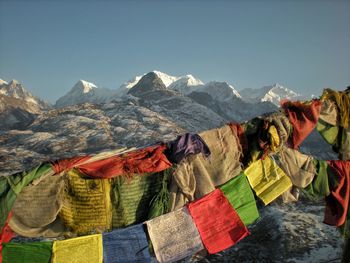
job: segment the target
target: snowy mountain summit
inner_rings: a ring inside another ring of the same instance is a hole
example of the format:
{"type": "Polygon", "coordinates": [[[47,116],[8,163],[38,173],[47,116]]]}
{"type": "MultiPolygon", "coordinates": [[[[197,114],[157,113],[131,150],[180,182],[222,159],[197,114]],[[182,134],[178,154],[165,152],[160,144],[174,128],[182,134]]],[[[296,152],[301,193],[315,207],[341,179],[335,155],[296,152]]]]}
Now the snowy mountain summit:
{"type": "Polygon", "coordinates": [[[129,80],[121,85],[120,86],[116,91],[116,97],[122,97],[126,95],[129,91],[132,88],[146,75],[150,73],[152,73],[160,79],[166,87],[170,86],[172,83],[177,81],[177,80],[181,78],[179,77],[172,76],[162,72],[156,70],[140,75],[138,75],[129,80]]]}
{"type": "Polygon", "coordinates": [[[97,89],[97,86],[95,84],[82,80],[81,80],[73,87],[73,91],[74,90],[80,93],[82,91],[84,93],[88,93],[92,91],[93,89],[97,89]]]}
{"type": "Polygon", "coordinates": [[[46,110],[48,110],[51,106],[47,103],[31,94],[29,91],[24,88],[22,84],[15,80],[13,80],[8,83],[4,80],[0,80],[0,121],[1,125],[0,130],[5,130],[10,128],[19,129],[26,126],[34,120],[35,116],[46,110]]]}
{"type": "Polygon", "coordinates": [[[0,80],[0,86],[4,84],[8,84],[5,80],[1,79],[0,80]]]}
{"type": "MultiPolygon", "coordinates": [[[[57,100],[55,106],[60,108],[71,105],[86,103],[107,103],[113,100],[117,100],[124,99],[135,92],[139,94],[143,93],[143,88],[148,86],[157,87],[164,92],[176,92],[183,96],[188,96],[193,98],[194,93],[196,93],[196,101],[200,103],[200,97],[203,98],[208,95],[218,103],[223,102],[232,103],[238,99],[247,103],[269,102],[279,107],[281,99],[286,99],[295,100],[304,98],[301,95],[277,83],[273,85],[264,87],[260,89],[245,89],[239,92],[230,83],[223,81],[210,81],[206,83],[190,74],[179,76],[173,76],[157,70],[141,75],[138,75],[121,85],[116,89],[100,88],[93,83],[83,80],[79,80],[68,93],[57,100]],[[152,83],[138,85],[145,75],[150,75],[142,81],[153,79],[156,83],[152,83]],[[136,86],[140,86],[132,92],[129,91],[136,86]],[[152,75],[154,77],[148,78],[152,75]]],[[[30,94],[22,88],[21,84],[14,80],[9,83],[0,79],[0,94],[16,98],[25,100],[32,103],[41,105],[41,101],[30,94]]],[[[153,93],[153,95],[158,97],[159,94],[153,93]]]]}
{"type": "Polygon", "coordinates": [[[158,93],[162,91],[166,93],[167,89],[164,83],[160,77],[154,72],[150,72],[142,77],[139,82],[128,91],[128,94],[145,99],[149,94],[153,94],[148,98],[152,100],[157,95],[157,91],[158,93]]]}
{"type": "Polygon", "coordinates": [[[183,77],[180,77],[172,76],[162,72],[156,70],[152,71],[152,72],[157,75],[157,77],[161,79],[165,86],[168,87],[174,82],[183,77]]]}
{"type": "Polygon", "coordinates": [[[120,95],[124,95],[129,92],[127,91],[138,84],[142,77],[147,75],[151,73],[163,82],[164,86],[169,90],[174,90],[183,94],[188,95],[195,91],[206,93],[210,95],[214,98],[220,101],[225,101],[230,99],[233,97],[241,97],[237,90],[231,85],[226,82],[211,81],[205,84],[199,79],[195,78],[193,75],[189,74],[182,76],[177,77],[169,75],[165,73],[156,70],[140,76],[137,76],[120,86],[118,90],[120,95]]]}
{"type": "Polygon", "coordinates": [[[212,82],[209,82],[203,86],[198,88],[196,91],[201,92],[208,93],[206,94],[212,95],[210,96],[218,101],[229,101],[235,98],[241,98],[241,96],[235,88],[231,85],[226,82],[210,81],[212,82]]]}
{"type": "Polygon", "coordinates": [[[297,100],[303,99],[302,95],[295,92],[277,83],[273,85],[269,86],[265,86],[259,89],[252,89],[250,88],[239,91],[242,97],[246,102],[250,102],[252,103],[268,101],[276,105],[277,106],[279,106],[282,99],[297,100]]]}
{"type": "Polygon", "coordinates": [[[175,81],[169,85],[169,89],[176,90],[180,92],[181,93],[186,94],[186,95],[203,86],[204,84],[202,81],[194,77],[194,76],[190,74],[179,78],[175,81]]]}
{"type": "Polygon", "coordinates": [[[24,101],[24,102],[29,104],[33,110],[34,111],[50,108],[49,104],[36,97],[27,90],[25,89],[23,85],[16,80],[12,80],[8,83],[5,81],[1,79],[0,82],[0,95],[2,95],[9,98],[24,101]]]}
{"type": "Polygon", "coordinates": [[[55,106],[58,107],[62,107],[70,105],[79,104],[87,102],[96,103],[103,103],[108,101],[111,97],[115,96],[116,92],[108,89],[102,88],[98,88],[94,83],[88,82],[84,80],[79,80],[67,94],[57,100],[55,106]]]}

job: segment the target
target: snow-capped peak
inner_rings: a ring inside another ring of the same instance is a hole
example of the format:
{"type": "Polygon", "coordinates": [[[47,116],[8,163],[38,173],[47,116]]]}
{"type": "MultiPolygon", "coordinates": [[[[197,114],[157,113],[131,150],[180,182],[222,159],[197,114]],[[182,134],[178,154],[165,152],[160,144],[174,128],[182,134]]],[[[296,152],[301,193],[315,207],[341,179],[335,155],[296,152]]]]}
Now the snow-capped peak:
{"type": "MultiPolygon", "coordinates": [[[[128,81],[122,84],[117,90],[117,96],[121,97],[122,96],[127,94],[129,90],[130,89],[136,85],[141,79],[141,78],[147,74],[149,74],[147,73],[144,74],[136,76],[128,81]]],[[[156,74],[162,81],[167,88],[169,86],[176,81],[182,77],[177,77],[169,75],[165,73],[155,70],[150,72],[149,73],[151,73],[152,72],[156,74]]]]}
{"type": "Polygon", "coordinates": [[[9,83],[9,85],[16,85],[20,84],[19,81],[15,80],[17,79],[12,79],[9,83]]]}
{"type": "Polygon", "coordinates": [[[123,90],[125,89],[129,89],[136,85],[139,81],[145,74],[140,76],[135,76],[135,77],[122,84],[122,85],[118,88],[123,90]]]}
{"type": "Polygon", "coordinates": [[[241,96],[234,87],[226,82],[211,81],[200,87],[195,91],[208,93],[213,98],[219,101],[228,101],[232,99],[233,98],[241,98],[241,96]]]}
{"type": "Polygon", "coordinates": [[[104,88],[99,88],[93,83],[83,80],[79,80],[67,94],[57,100],[55,106],[60,107],[77,104],[89,102],[94,103],[103,103],[108,101],[115,97],[117,92],[115,90],[111,90],[104,88]]]}
{"type": "Polygon", "coordinates": [[[229,87],[230,88],[231,88],[233,94],[238,97],[241,98],[241,95],[239,93],[233,86],[226,82],[223,83],[226,83],[229,87]]]}
{"type": "Polygon", "coordinates": [[[294,91],[289,89],[278,83],[269,86],[265,86],[260,89],[245,89],[239,92],[241,93],[244,100],[250,102],[260,102],[267,101],[271,102],[276,105],[279,106],[281,100],[284,99],[295,100],[302,99],[302,96],[294,91]]]}
{"type": "Polygon", "coordinates": [[[266,86],[262,88],[265,89],[269,90],[270,93],[272,91],[280,94],[285,94],[291,96],[299,96],[301,95],[297,93],[292,90],[289,89],[278,83],[276,83],[270,86],[266,86]]]}
{"type": "Polygon", "coordinates": [[[178,77],[172,76],[162,72],[156,70],[152,71],[160,78],[166,87],[167,87],[173,83],[173,82],[177,81],[180,77],[178,77]]]}
{"type": "Polygon", "coordinates": [[[195,78],[193,75],[189,74],[184,76],[183,76],[179,78],[178,79],[178,80],[172,83],[172,85],[176,83],[176,82],[179,83],[184,83],[188,86],[197,86],[205,84],[200,80],[195,78]]]}
{"type": "Polygon", "coordinates": [[[0,85],[4,85],[3,84],[7,85],[8,84],[5,80],[1,79],[0,80],[0,85]]]}
{"type": "Polygon", "coordinates": [[[27,100],[31,102],[36,103],[34,99],[31,99],[35,97],[29,92],[16,80],[12,80],[8,83],[3,83],[3,84],[0,90],[0,94],[2,94],[9,97],[13,97],[14,98],[27,100]]]}
{"type": "Polygon", "coordinates": [[[264,88],[262,89],[267,91],[265,95],[261,98],[261,101],[269,101],[277,105],[279,105],[280,101],[283,99],[290,99],[288,100],[298,99],[302,96],[301,95],[277,83],[273,84],[275,85],[263,87],[264,88]]]}
{"type": "Polygon", "coordinates": [[[194,75],[189,74],[181,77],[180,77],[167,88],[171,89],[176,90],[186,95],[194,91],[200,87],[204,85],[202,81],[192,76],[194,75]]]}
{"type": "Polygon", "coordinates": [[[45,109],[49,107],[49,105],[45,102],[36,97],[26,90],[20,82],[16,80],[12,80],[8,83],[4,80],[0,86],[0,94],[1,94],[5,96],[10,97],[28,102],[28,103],[35,104],[37,108],[45,109]]]}
{"type": "Polygon", "coordinates": [[[90,82],[88,82],[84,80],[79,80],[75,85],[72,90],[76,90],[83,93],[88,93],[94,89],[98,88],[97,87],[96,85],[90,82]]]}

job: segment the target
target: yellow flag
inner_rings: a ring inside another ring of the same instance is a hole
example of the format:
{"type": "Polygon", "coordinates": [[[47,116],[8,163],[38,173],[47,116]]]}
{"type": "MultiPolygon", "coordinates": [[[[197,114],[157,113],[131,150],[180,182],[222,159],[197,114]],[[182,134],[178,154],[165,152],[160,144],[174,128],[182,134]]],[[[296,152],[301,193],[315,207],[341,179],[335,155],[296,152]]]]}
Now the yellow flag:
{"type": "Polygon", "coordinates": [[[60,215],[66,227],[71,231],[80,234],[90,234],[99,233],[111,229],[112,219],[112,208],[110,194],[111,184],[109,179],[90,179],[81,177],[77,171],[73,169],[65,175],[65,189],[62,208],[60,215]]]}
{"type": "Polygon", "coordinates": [[[273,125],[271,125],[268,130],[268,132],[270,135],[270,147],[272,152],[278,151],[277,150],[280,145],[280,138],[277,130],[275,126],[273,125]]]}
{"type": "Polygon", "coordinates": [[[59,241],[54,241],[52,249],[52,262],[55,263],[102,263],[103,259],[102,234],[97,234],[93,235],[86,236],[70,239],[59,241]]]}
{"type": "Polygon", "coordinates": [[[244,172],[246,175],[251,186],[257,195],[264,203],[266,205],[274,200],[286,191],[293,185],[290,179],[283,171],[270,157],[266,157],[264,160],[260,159],[252,163],[244,172]]]}

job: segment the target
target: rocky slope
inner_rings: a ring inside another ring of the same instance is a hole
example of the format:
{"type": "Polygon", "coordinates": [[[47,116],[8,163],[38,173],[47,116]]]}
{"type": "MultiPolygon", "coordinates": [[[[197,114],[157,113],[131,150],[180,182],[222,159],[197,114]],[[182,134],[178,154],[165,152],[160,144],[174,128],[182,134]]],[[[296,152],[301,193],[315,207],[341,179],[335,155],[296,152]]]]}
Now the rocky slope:
{"type": "Polygon", "coordinates": [[[8,97],[0,94],[0,130],[19,129],[23,129],[33,121],[34,121],[35,117],[39,112],[34,105],[34,110],[32,104],[24,102],[24,101],[19,99],[8,97]]]}
{"type": "Polygon", "coordinates": [[[223,100],[213,98],[212,96],[205,92],[195,91],[187,95],[192,99],[198,103],[210,109],[219,115],[227,121],[243,122],[250,119],[268,112],[272,112],[278,109],[274,104],[268,102],[248,103],[244,101],[238,97],[234,96],[229,97],[223,100]]]}
{"type": "Polygon", "coordinates": [[[49,104],[36,97],[24,88],[22,84],[15,80],[13,80],[9,83],[5,82],[7,81],[0,80],[0,130],[17,129],[23,129],[33,121],[37,115],[46,110],[50,108],[49,104]]]}
{"type": "Polygon", "coordinates": [[[323,223],[324,204],[322,202],[318,203],[310,202],[306,200],[302,200],[297,203],[289,204],[283,204],[277,201],[266,207],[259,203],[259,209],[260,217],[256,223],[249,227],[251,235],[241,241],[233,247],[215,255],[207,256],[199,260],[201,263],[208,262],[229,262],[238,263],[242,262],[305,263],[324,263],[329,262],[336,263],[340,263],[342,254],[342,247],[343,243],[338,231],[334,228],[323,223]]]}
{"type": "Polygon", "coordinates": [[[226,120],[210,109],[197,103],[186,96],[176,91],[167,88],[160,78],[155,73],[151,72],[142,77],[141,79],[127,94],[137,98],[141,106],[143,106],[166,117],[176,123],[181,127],[189,131],[194,132],[205,130],[222,125],[226,120]]]}
{"type": "MultiPolygon", "coordinates": [[[[143,77],[148,73],[144,73],[146,74],[136,76],[131,79],[123,84],[116,90],[117,94],[116,97],[118,98],[126,95],[132,87],[133,87],[140,81],[142,77],[143,77]]],[[[181,79],[182,79],[182,77],[178,77],[172,76],[162,72],[155,70],[151,72],[154,73],[163,83],[166,87],[168,87],[173,83],[181,79]]]]}
{"type": "Polygon", "coordinates": [[[98,105],[88,104],[78,105],[67,107],[63,109],[54,109],[40,115],[24,130],[13,130],[0,132],[0,164],[1,168],[0,175],[5,175],[24,170],[29,169],[42,162],[57,159],[70,157],[83,154],[96,153],[101,151],[115,149],[123,146],[132,147],[136,146],[141,147],[162,140],[170,140],[185,132],[178,125],[161,115],[137,104],[132,101],[115,101],[110,103],[98,105]]]}
{"type": "Polygon", "coordinates": [[[31,113],[36,113],[50,108],[50,105],[37,97],[36,97],[27,90],[24,88],[22,84],[15,80],[13,80],[8,83],[2,80],[0,82],[0,94],[4,96],[17,99],[23,101],[28,107],[28,111],[33,112],[31,113]]]}

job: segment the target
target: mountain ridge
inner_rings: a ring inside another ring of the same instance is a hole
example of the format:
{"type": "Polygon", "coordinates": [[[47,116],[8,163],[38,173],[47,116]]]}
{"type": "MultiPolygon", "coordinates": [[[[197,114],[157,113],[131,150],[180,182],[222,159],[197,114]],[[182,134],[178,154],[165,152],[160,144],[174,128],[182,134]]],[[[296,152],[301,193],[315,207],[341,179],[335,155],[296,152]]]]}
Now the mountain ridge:
{"type": "Polygon", "coordinates": [[[104,88],[100,88],[96,85],[94,83],[83,80],[79,80],[71,89],[68,93],[58,99],[55,104],[55,107],[61,108],[65,106],[68,106],[76,104],[87,103],[85,102],[92,103],[103,103],[108,102],[111,98],[116,97],[117,91],[104,88]]]}
{"type": "Polygon", "coordinates": [[[50,108],[51,106],[50,104],[35,96],[25,88],[24,87],[19,81],[15,80],[14,79],[7,83],[7,82],[1,79],[0,84],[0,94],[5,96],[14,98],[22,100],[28,103],[32,104],[33,111],[36,110],[44,110],[50,108]]]}
{"type": "Polygon", "coordinates": [[[280,83],[275,83],[275,84],[268,86],[263,86],[262,88],[258,89],[253,89],[249,88],[241,90],[240,93],[241,94],[243,99],[247,102],[255,103],[258,102],[269,101],[277,106],[279,106],[281,99],[298,100],[305,99],[305,97],[298,93],[279,84],[280,83]]]}
{"type": "MultiPolygon", "coordinates": [[[[137,76],[122,85],[120,89],[111,90],[103,88],[99,88],[96,84],[83,80],[79,80],[71,89],[68,93],[57,100],[55,107],[60,108],[86,103],[103,104],[113,101],[136,101],[138,105],[146,107],[153,111],[164,115],[177,123],[184,129],[195,130],[195,126],[200,127],[204,129],[216,126],[227,121],[231,121],[242,122],[259,115],[276,110],[284,94],[291,98],[295,98],[301,95],[293,91],[286,88],[279,84],[264,87],[256,90],[255,95],[248,89],[250,97],[245,96],[244,91],[242,92],[243,96],[231,85],[226,82],[210,81],[205,84],[200,80],[189,74],[179,77],[169,75],[159,71],[152,71],[141,76],[137,76]],[[184,117],[189,113],[200,116],[198,120],[194,124],[189,121],[193,116],[184,117]],[[208,124],[204,123],[205,116],[208,116],[208,124]],[[179,118],[183,121],[178,122],[179,118]]],[[[10,101],[3,98],[1,104],[3,115],[7,115],[9,119],[13,120],[14,127],[18,127],[18,125],[22,120],[26,125],[32,121],[34,117],[49,107],[34,110],[29,107],[22,107],[31,103],[24,103],[20,108],[19,101],[10,101]],[[24,121],[23,115],[27,117],[28,121],[24,121]],[[5,110],[8,103],[8,110],[5,110]],[[29,113],[22,113],[26,111],[29,113]]],[[[27,90],[16,81],[12,81],[7,84],[4,80],[0,90],[6,90],[2,87],[17,87],[18,92],[7,93],[5,94],[24,99],[28,98],[27,90]]],[[[10,127],[11,122],[8,122],[6,129],[10,127]]]]}

